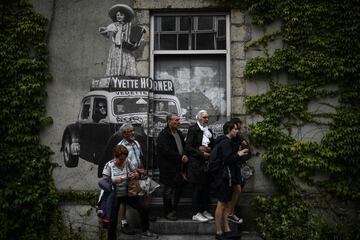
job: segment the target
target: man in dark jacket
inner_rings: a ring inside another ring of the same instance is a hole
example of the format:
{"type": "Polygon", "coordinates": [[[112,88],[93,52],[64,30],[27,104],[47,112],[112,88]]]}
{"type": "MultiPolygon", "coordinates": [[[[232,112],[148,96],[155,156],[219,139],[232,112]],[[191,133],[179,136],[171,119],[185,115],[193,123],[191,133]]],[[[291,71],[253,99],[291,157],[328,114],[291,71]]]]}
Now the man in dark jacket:
{"type": "Polygon", "coordinates": [[[206,172],[206,168],[210,153],[214,143],[213,133],[208,127],[208,112],[202,109],[197,115],[198,122],[189,127],[186,142],[186,149],[189,155],[188,172],[188,180],[192,188],[192,192],[193,220],[201,222],[206,222],[215,218],[209,213],[210,191],[210,186],[211,178],[210,174],[206,172]]]}
{"type": "Polygon", "coordinates": [[[178,129],[180,125],[180,119],[178,115],[174,113],[167,115],[167,125],[159,134],[157,141],[157,154],[160,173],[160,182],[164,184],[163,196],[164,212],[166,218],[173,221],[177,220],[176,212],[183,188],[183,182],[177,180],[182,178],[181,167],[189,160],[185,154],[185,146],[183,134],[178,129]]]}

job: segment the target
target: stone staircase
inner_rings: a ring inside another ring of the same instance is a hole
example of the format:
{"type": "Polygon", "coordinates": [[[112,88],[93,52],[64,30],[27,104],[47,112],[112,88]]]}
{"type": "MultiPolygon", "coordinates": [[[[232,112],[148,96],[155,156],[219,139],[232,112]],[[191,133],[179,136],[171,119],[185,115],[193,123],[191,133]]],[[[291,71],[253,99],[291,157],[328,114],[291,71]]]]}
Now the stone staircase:
{"type": "MultiPolygon", "coordinates": [[[[170,221],[164,218],[163,219],[162,199],[157,196],[152,199],[150,207],[150,215],[157,217],[156,221],[150,223],[150,230],[151,230],[159,235],[159,239],[179,240],[200,240],[215,239],[215,221],[210,221],[206,223],[202,223],[191,220],[192,217],[191,212],[191,199],[187,198],[182,199],[177,214],[179,219],[176,221],[170,221]]],[[[248,218],[245,206],[240,206],[240,208],[236,211],[241,213],[242,218],[244,218],[244,223],[239,225],[234,223],[230,224],[231,229],[241,235],[241,239],[252,240],[261,240],[260,236],[254,230],[255,223],[245,219],[252,219],[248,218]]],[[[140,223],[135,211],[129,207],[128,210],[128,220],[131,225],[137,229],[140,229],[140,223]]],[[[126,235],[121,233],[119,225],[119,230],[118,239],[130,240],[135,239],[144,239],[138,234],[136,235],[126,235]]],[[[215,207],[215,200],[213,200],[211,206],[211,212],[214,213],[215,207]]],[[[140,233],[140,230],[137,231],[140,233]]]]}

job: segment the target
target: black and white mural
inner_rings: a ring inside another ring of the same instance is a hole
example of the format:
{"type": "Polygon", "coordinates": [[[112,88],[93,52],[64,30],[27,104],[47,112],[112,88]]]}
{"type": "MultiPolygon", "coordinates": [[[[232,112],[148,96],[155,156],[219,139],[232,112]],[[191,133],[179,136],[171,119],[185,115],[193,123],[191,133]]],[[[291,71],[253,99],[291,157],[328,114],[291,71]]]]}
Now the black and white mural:
{"type": "MultiPolygon", "coordinates": [[[[135,128],[135,137],[139,142],[144,153],[145,166],[156,179],[157,171],[157,165],[155,148],[157,135],[165,127],[167,114],[174,112],[178,113],[181,118],[181,129],[185,135],[190,124],[196,122],[195,115],[202,109],[208,110],[210,126],[217,135],[221,135],[223,122],[226,118],[226,75],[225,58],[214,55],[155,55],[154,60],[154,79],[138,74],[136,55],[139,51],[143,51],[144,37],[149,30],[138,24],[133,9],[125,4],[116,4],[109,7],[106,19],[88,9],[85,21],[91,20],[91,29],[87,24],[85,28],[70,26],[74,29],[67,32],[61,37],[72,39],[77,29],[84,35],[77,39],[79,47],[64,44],[63,47],[69,47],[68,54],[58,53],[62,58],[77,59],[72,55],[76,53],[83,57],[82,62],[95,62],[92,67],[85,66],[78,63],[71,65],[65,60],[63,68],[68,69],[70,74],[59,73],[59,78],[68,84],[63,92],[50,91],[50,95],[63,99],[63,108],[53,112],[54,117],[66,115],[66,122],[60,124],[60,152],[56,154],[57,159],[62,162],[61,168],[54,172],[58,188],[88,190],[97,189],[97,177],[101,177],[101,170],[104,164],[112,158],[112,147],[122,139],[117,132],[121,125],[125,123],[132,123],[135,128]],[[97,58],[102,58],[101,62],[97,65],[97,58]],[[81,81],[74,79],[75,75],[80,77],[81,81]]],[[[79,20],[75,12],[75,3],[66,11],[74,11],[73,17],[65,11],[61,14],[68,14],[68,18],[79,20]]],[[[64,71],[61,65],[55,65],[54,70],[64,71]]],[[[64,21],[59,21],[57,27],[63,29],[64,21]]],[[[53,42],[61,44],[60,40],[54,37],[53,42]]],[[[68,22],[77,22],[73,20],[68,22]]]]}

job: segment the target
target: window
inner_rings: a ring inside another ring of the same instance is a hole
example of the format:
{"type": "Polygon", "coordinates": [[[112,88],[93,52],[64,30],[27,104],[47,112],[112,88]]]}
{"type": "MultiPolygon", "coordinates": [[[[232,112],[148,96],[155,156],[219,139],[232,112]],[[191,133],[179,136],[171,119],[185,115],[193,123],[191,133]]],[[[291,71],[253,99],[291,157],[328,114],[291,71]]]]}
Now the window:
{"type": "Polygon", "coordinates": [[[90,112],[91,100],[92,99],[88,98],[83,101],[83,104],[81,112],[81,116],[80,116],[82,120],[88,120],[90,115],[90,112]]]}
{"type": "Polygon", "coordinates": [[[148,110],[148,103],[146,98],[140,98],[134,97],[136,98],[115,98],[113,104],[114,110],[114,114],[117,115],[127,114],[136,113],[146,113],[148,110]]]}
{"type": "Polygon", "coordinates": [[[157,50],[222,50],[226,49],[226,15],[211,15],[189,15],[155,16],[154,21],[154,49],[157,50]]]}
{"type": "Polygon", "coordinates": [[[180,114],[192,121],[196,121],[195,116],[200,109],[207,109],[209,114],[213,117],[213,122],[230,117],[231,105],[230,67],[231,63],[230,48],[230,17],[229,13],[223,12],[190,12],[186,13],[174,12],[172,13],[154,13],[151,17],[151,36],[150,77],[160,80],[171,79],[174,84],[175,94],[179,101],[180,105],[180,114]]]}

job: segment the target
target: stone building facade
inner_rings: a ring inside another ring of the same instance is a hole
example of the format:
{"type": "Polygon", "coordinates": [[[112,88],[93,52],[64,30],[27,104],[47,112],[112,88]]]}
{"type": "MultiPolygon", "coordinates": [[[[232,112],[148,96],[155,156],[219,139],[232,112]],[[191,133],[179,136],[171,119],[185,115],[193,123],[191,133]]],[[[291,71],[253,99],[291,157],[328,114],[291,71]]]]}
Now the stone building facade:
{"type": "MultiPolygon", "coordinates": [[[[240,117],[244,120],[246,126],[257,121],[257,116],[247,115],[243,100],[248,96],[266,92],[269,88],[266,83],[260,80],[252,81],[244,79],[244,70],[247,60],[262,54],[259,49],[251,49],[245,51],[246,44],[259,38],[264,34],[263,30],[251,24],[251,18],[247,13],[237,9],[230,9],[219,5],[216,1],[206,0],[148,0],[120,1],[106,0],[102,1],[94,0],[68,0],[62,1],[50,0],[32,0],[35,9],[48,18],[49,31],[48,36],[49,58],[50,69],[53,79],[47,86],[48,97],[47,104],[47,114],[54,119],[54,124],[42,132],[42,142],[50,147],[55,152],[51,160],[58,165],[53,174],[58,191],[98,191],[97,164],[80,160],[76,168],[69,168],[65,166],[61,150],[63,132],[67,125],[77,119],[82,98],[89,90],[89,79],[102,76],[105,68],[109,45],[108,41],[98,33],[98,27],[108,25],[111,21],[108,15],[108,9],[115,4],[126,4],[133,8],[135,13],[134,22],[146,30],[141,47],[135,51],[136,67],[139,76],[148,76],[155,78],[161,75],[163,69],[168,76],[174,77],[174,72],[166,72],[168,66],[167,57],[185,70],[176,72],[179,76],[183,76],[187,79],[191,78],[192,70],[185,71],[190,61],[193,67],[212,66],[216,65],[220,66],[222,72],[216,74],[222,79],[225,95],[222,99],[224,106],[217,107],[225,118],[240,117]],[[187,53],[184,49],[178,52],[172,50],[156,49],[155,43],[155,17],[162,18],[174,16],[192,16],[199,21],[198,16],[206,16],[219,15],[225,22],[217,30],[225,35],[226,41],[222,49],[203,50],[191,49],[187,53]]],[[[273,193],[273,187],[271,183],[262,173],[260,168],[261,158],[255,155],[249,164],[254,166],[256,174],[247,184],[241,197],[240,204],[245,219],[248,223],[243,230],[253,230],[255,214],[250,204],[255,195],[273,193]]],[[[99,229],[94,208],[88,205],[80,203],[64,203],[62,208],[66,221],[76,230],[82,232],[87,236],[96,239],[99,233],[99,229]]],[[[270,49],[282,48],[281,40],[274,40],[270,49]]],[[[268,27],[266,31],[271,32],[280,29],[280,23],[268,27]]],[[[194,85],[202,85],[195,82],[194,85]]]]}

